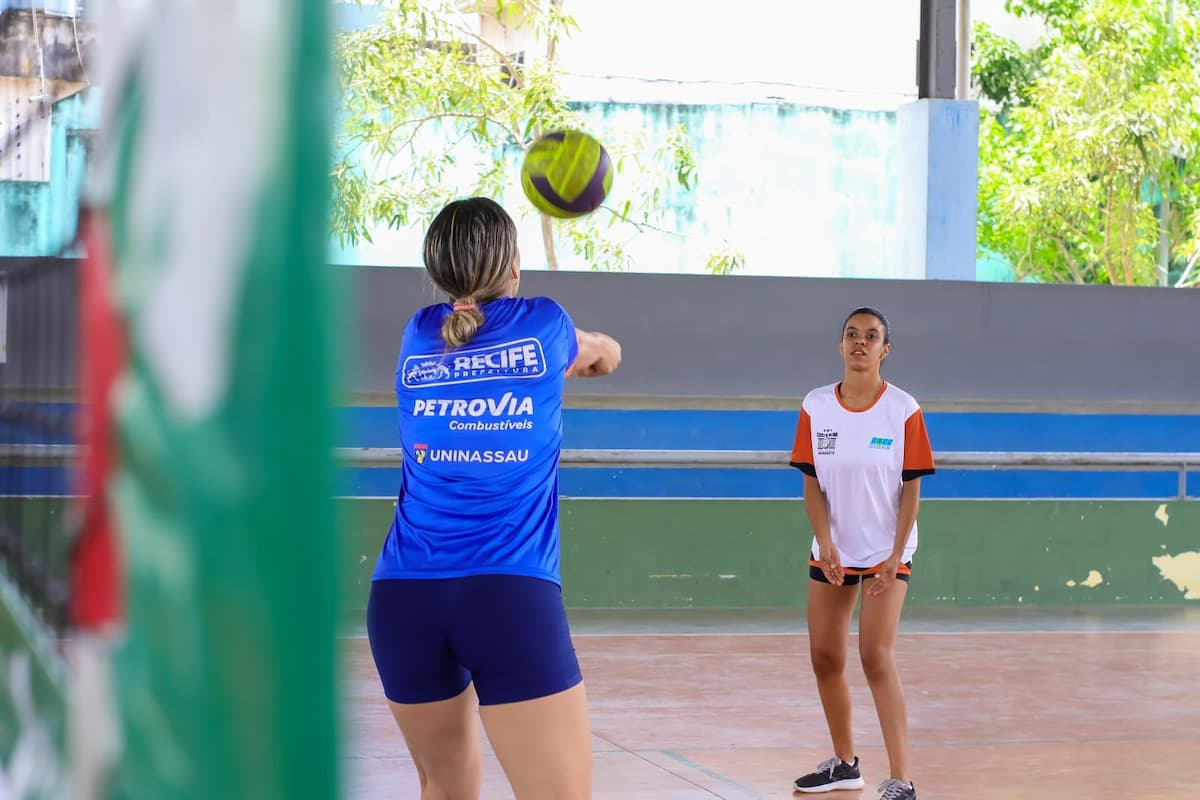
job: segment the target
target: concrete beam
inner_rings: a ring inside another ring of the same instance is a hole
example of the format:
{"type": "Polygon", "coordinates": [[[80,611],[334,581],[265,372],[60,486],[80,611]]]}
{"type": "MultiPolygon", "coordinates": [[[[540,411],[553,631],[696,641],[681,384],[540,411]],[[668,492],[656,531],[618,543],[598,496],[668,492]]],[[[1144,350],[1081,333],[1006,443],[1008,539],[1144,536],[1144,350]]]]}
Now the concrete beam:
{"type": "Polygon", "coordinates": [[[43,67],[46,80],[62,81],[70,83],[89,83],[87,74],[96,62],[97,30],[95,24],[58,15],[36,12],[36,37],[34,13],[27,9],[9,9],[0,13],[0,77],[41,79],[43,67]],[[42,59],[39,67],[38,38],[42,47],[42,59]]]}

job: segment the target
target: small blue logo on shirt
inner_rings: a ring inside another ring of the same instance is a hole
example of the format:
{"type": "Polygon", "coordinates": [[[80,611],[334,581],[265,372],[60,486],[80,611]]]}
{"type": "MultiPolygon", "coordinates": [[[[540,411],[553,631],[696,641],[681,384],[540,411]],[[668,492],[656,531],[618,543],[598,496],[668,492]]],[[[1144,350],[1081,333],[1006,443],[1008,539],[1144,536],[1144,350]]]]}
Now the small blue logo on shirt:
{"type": "Polygon", "coordinates": [[[892,438],[872,437],[869,447],[872,449],[891,449],[894,440],[892,438]]]}

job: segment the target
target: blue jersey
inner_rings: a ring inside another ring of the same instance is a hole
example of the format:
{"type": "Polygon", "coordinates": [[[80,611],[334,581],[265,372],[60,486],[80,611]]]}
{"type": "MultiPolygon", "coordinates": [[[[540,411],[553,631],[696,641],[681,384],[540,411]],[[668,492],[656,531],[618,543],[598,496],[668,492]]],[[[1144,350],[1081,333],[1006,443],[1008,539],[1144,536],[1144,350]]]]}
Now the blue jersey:
{"type": "Polygon", "coordinates": [[[402,481],[394,519],[372,578],[447,578],[483,574],[518,574],[559,582],[558,469],[562,437],[562,400],[566,373],[578,353],[574,324],[560,305],[547,298],[502,298],[483,305],[484,325],[466,346],[451,351],[442,340],[439,332],[451,306],[442,304],[418,310],[405,329],[396,374],[400,435],[403,451],[402,481]]]}

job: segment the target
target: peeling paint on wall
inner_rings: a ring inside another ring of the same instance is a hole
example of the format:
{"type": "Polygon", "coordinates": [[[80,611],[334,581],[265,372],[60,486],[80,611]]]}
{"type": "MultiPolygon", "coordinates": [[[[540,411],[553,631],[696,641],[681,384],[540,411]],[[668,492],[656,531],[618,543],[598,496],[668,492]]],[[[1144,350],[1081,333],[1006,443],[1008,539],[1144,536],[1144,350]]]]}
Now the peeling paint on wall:
{"type": "Polygon", "coordinates": [[[1200,552],[1181,552],[1175,556],[1167,555],[1153,557],[1152,562],[1157,567],[1164,578],[1174,583],[1177,588],[1184,593],[1185,599],[1195,599],[1200,600],[1200,552]]]}
{"type": "Polygon", "coordinates": [[[1103,575],[1097,570],[1090,570],[1086,578],[1081,581],[1077,582],[1073,579],[1067,580],[1066,585],[1070,587],[1082,586],[1092,588],[1098,586],[1104,582],[1103,575]]]}

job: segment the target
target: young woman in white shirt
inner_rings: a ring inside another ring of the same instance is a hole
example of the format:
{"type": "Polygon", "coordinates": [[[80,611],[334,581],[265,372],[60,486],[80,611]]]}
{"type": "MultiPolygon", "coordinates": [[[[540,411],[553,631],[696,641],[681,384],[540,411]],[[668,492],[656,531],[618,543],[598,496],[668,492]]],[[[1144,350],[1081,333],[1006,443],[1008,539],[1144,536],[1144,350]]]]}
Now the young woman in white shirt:
{"type": "Polygon", "coordinates": [[[888,321],[879,310],[864,306],[851,312],[843,326],[839,348],[845,367],[843,380],[813,390],[804,399],[790,463],[804,473],[804,505],[815,536],[811,550],[807,616],[811,659],[835,755],[794,782],[797,792],[825,792],[864,786],[851,728],[851,698],[845,675],[850,624],[861,590],[862,604],[859,620],[859,656],[873,697],[888,755],[890,777],[878,787],[884,800],[915,800],[917,794],[908,774],[906,706],[894,654],[900,616],[912,572],[912,558],[917,546],[917,522],[921,477],[935,473],[932,452],[920,406],[909,394],[883,380],[880,370],[891,349],[888,321]]]}

